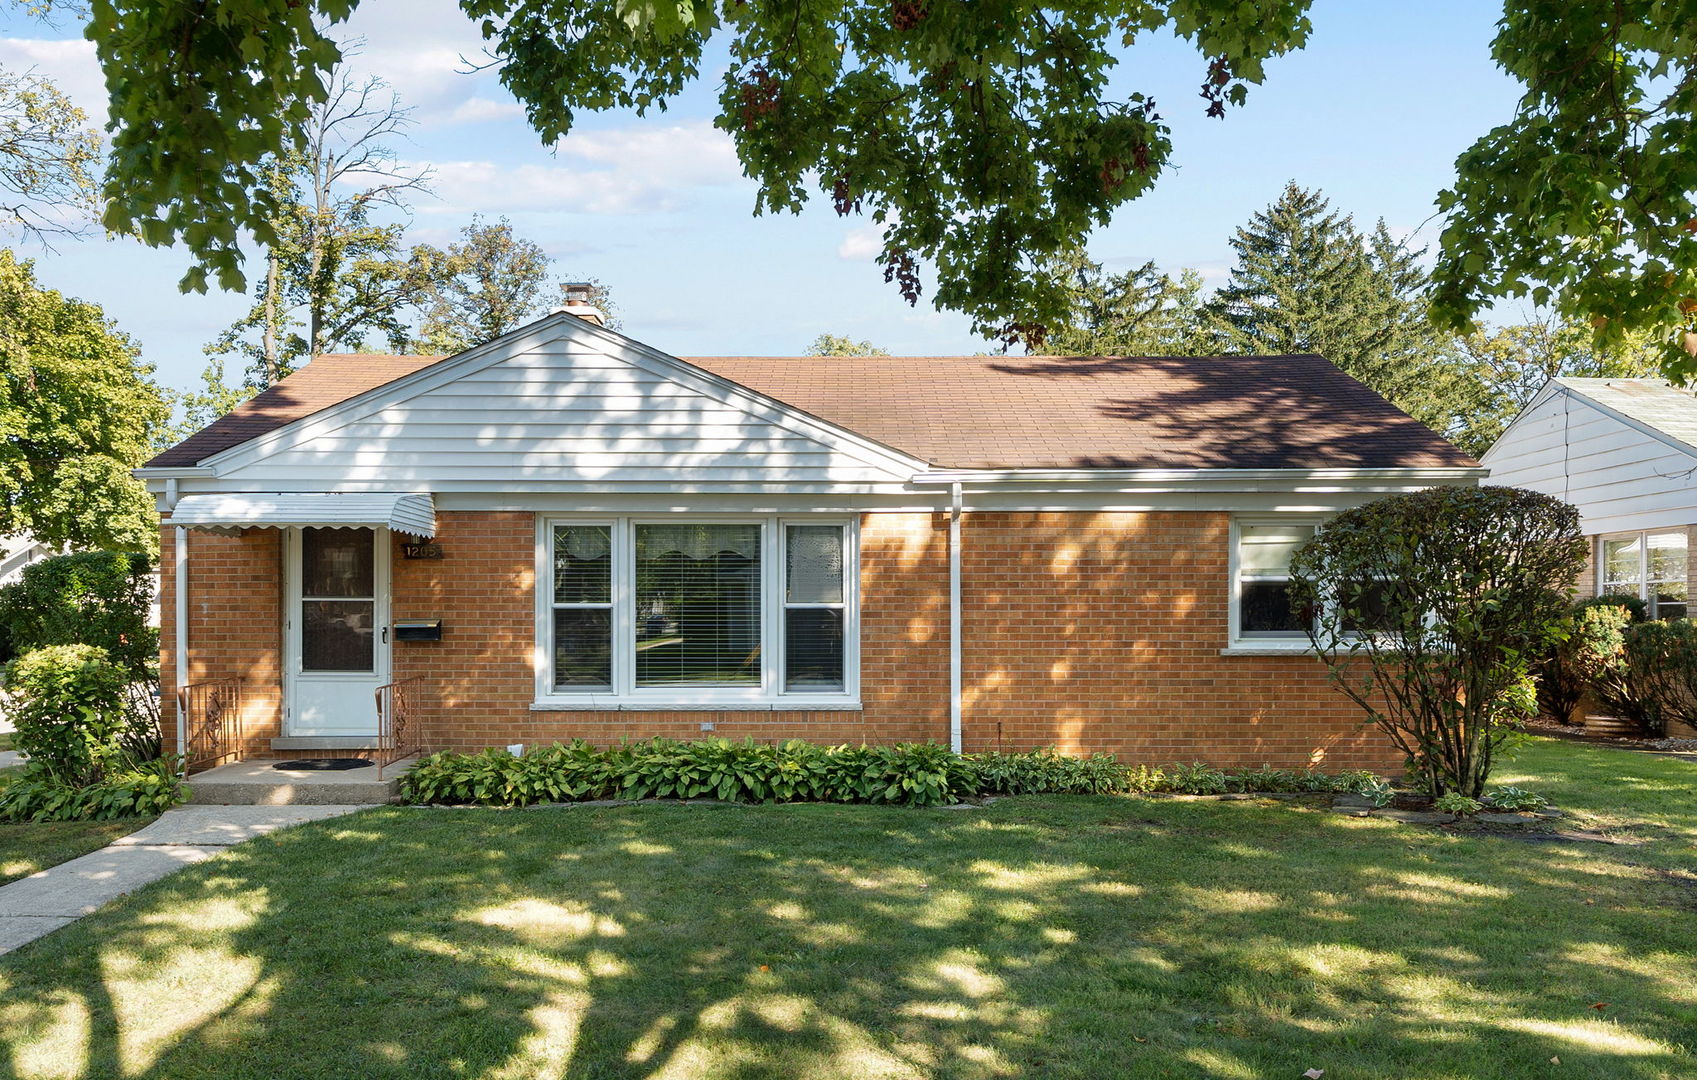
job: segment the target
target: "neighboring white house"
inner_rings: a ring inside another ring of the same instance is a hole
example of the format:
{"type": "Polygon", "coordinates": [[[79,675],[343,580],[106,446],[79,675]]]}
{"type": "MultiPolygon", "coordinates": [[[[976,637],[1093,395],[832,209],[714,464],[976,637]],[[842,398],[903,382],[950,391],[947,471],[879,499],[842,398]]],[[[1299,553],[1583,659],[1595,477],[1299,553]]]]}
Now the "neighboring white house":
{"type": "Polygon", "coordinates": [[[1581,594],[1630,593],[1646,599],[1653,617],[1675,618],[1687,615],[1688,584],[1697,574],[1692,555],[1697,554],[1697,395],[1659,379],[1619,378],[1554,378],[1543,388],[1481,459],[1490,470],[1489,483],[1523,487],[1560,497],[1579,508],[1582,529],[1593,540],[1592,561],[1580,584],[1581,594]]]}

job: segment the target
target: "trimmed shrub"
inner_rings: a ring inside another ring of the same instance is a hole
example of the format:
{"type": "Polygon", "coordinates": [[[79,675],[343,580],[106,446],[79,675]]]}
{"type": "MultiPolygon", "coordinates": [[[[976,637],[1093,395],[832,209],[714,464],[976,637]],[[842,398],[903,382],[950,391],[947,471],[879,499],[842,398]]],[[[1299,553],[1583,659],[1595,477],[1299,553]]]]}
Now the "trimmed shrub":
{"type": "Polygon", "coordinates": [[[499,748],[471,754],[443,752],[425,757],[401,778],[401,798],[409,803],[517,806],[601,799],[704,798],[753,803],[809,801],[934,807],[981,795],[1152,793],[1220,794],[1230,791],[1355,791],[1370,795],[1386,785],[1370,772],[1327,774],[1264,769],[1230,773],[1199,763],[1161,768],[1127,767],[1106,753],[1078,759],[1047,750],[960,755],[931,742],[891,746],[825,747],[796,740],[775,745],[719,740],[688,742],[656,739],[600,750],[582,741],[536,749],[518,758],[499,748]]]}
{"type": "Polygon", "coordinates": [[[1563,623],[1564,639],[1552,645],[1532,667],[1537,683],[1537,700],[1540,713],[1563,724],[1577,723],[1574,713],[1581,704],[1590,682],[1587,672],[1588,656],[1609,652],[1611,641],[1616,652],[1621,644],[1620,632],[1627,622],[1642,622],[1646,605],[1639,597],[1620,594],[1606,594],[1584,599],[1573,605],[1563,623]]]}
{"type": "Polygon", "coordinates": [[[1496,753],[1535,701],[1528,678],[1530,666],[1566,636],[1567,597],[1588,553],[1575,508],[1548,495],[1507,487],[1441,488],[1385,498],[1338,514],[1298,551],[1291,564],[1291,599],[1336,687],[1403,751],[1431,794],[1480,795],[1496,753]]]}
{"type": "Polygon", "coordinates": [[[1643,682],[1642,649],[1639,664],[1635,665],[1629,657],[1627,643],[1629,633],[1646,624],[1642,622],[1643,602],[1634,597],[1606,596],[1584,602],[1576,608],[1572,635],[1563,646],[1569,657],[1569,666],[1583,684],[1591,690],[1600,706],[1607,712],[1631,723],[1641,731],[1651,733],[1658,727],[1648,688],[1643,682]]]}
{"type": "Polygon", "coordinates": [[[94,645],[54,645],[34,650],[10,662],[4,669],[4,683],[11,696],[10,714],[17,727],[15,745],[29,757],[32,768],[66,785],[81,786],[98,782],[106,772],[124,761],[121,737],[128,716],[125,705],[126,673],[110,662],[105,651],[94,645]]]}
{"type": "Polygon", "coordinates": [[[148,625],[153,599],[153,557],[139,553],[97,551],[52,557],[24,568],[19,580],[0,589],[0,661],[9,661],[45,646],[88,644],[104,650],[109,661],[126,674],[125,702],[129,712],[123,737],[127,751],[139,760],[156,757],[160,751],[158,688],[159,630],[148,625]]]}
{"type": "Polygon", "coordinates": [[[1624,633],[1625,676],[1622,680],[1622,697],[1631,699],[1632,717],[1647,735],[1665,736],[1670,720],[1697,727],[1697,623],[1681,619],[1672,621],[1648,621],[1629,626],[1624,633]]]}
{"type": "Polygon", "coordinates": [[[157,815],[184,801],[174,759],[157,759],[143,764],[114,771],[95,782],[81,786],[68,784],[50,771],[32,763],[23,775],[0,787],[0,821],[19,822],[99,821],[125,817],[157,815]]]}

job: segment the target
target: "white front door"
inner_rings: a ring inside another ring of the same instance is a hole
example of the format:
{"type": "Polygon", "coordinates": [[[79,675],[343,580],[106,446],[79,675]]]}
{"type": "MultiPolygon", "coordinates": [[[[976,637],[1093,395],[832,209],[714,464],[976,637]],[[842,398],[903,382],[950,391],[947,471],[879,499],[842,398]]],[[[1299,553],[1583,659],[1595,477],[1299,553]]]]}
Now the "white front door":
{"type": "Polygon", "coordinates": [[[377,732],[375,689],[389,681],[388,614],[389,531],[375,528],[305,528],[289,530],[285,560],[287,570],[285,735],[292,736],[375,736],[377,732]]]}

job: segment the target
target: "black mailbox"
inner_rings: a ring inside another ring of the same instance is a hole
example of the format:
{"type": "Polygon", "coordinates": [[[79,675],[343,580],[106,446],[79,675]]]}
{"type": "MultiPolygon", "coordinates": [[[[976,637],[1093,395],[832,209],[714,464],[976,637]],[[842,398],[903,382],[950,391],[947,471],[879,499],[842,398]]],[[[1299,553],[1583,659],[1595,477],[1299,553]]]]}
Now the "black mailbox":
{"type": "Polygon", "coordinates": [[[394,624],[395,640],[400,641],[440,641],[442,637],[442,621],[438,619],[411,619],[409,620],[397,620],[394,624]]]}

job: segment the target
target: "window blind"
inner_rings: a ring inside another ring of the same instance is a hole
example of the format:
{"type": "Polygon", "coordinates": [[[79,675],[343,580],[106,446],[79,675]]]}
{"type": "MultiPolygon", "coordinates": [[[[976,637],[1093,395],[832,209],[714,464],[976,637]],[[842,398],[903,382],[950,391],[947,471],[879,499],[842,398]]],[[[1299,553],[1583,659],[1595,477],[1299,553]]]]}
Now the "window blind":
{"type": "Polygon", "coordinates": [[[556,525],[553,531],[553,624],[554,682],[555,689],[588,690],[611,690],[612,590],[612,546],[610,526],[590,524],[556,525]]]}
{"type": "Polygon", "coordinates": [[[840,691],[844,689],[844,529],[839,525],[790,525],[785,532],[784,690],[840,691]]]}
{"type": "Polygon", "coordinates": [[[760,525],[750,524],[638,525],[634,525],[635,625],[635,683],[637,687],[688,685],[747,685],[761,682],[761,616],[760,525]]]}

